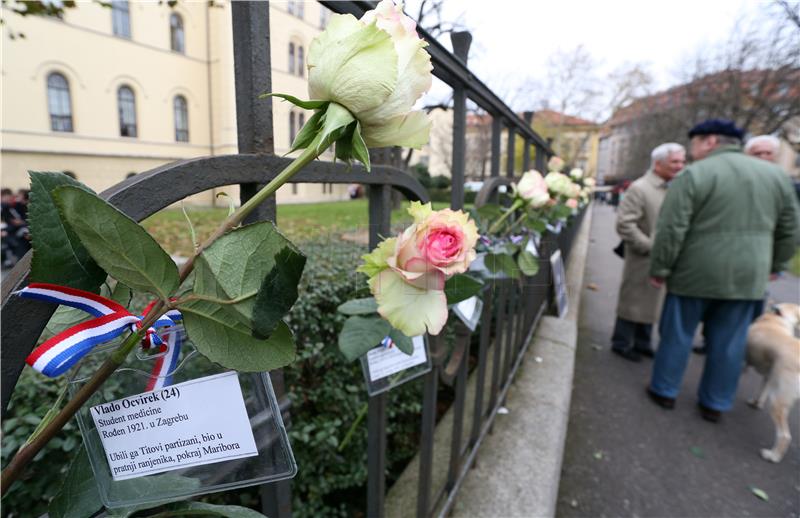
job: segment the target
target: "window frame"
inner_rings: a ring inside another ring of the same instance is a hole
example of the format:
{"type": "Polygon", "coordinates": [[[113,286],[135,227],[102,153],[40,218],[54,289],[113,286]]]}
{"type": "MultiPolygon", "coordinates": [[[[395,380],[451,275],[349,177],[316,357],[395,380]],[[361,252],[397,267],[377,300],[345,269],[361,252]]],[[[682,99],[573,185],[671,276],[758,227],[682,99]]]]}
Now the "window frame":
{"type": "Polygon", "coordinates": [[[73,113],[71,101],[71,93],[69,81],[65,75],[57,71],[53,71],[48,74],[46,78],[46,87],[48,110],[51,131],[71,133],[74,132],[73,113]],[[66,113],[54,113],[53,107],[62,108],[66,107],[66,113]],[[63,85],[51,84],[51,79],[59,78],[63,81],[63,85]],[[54,95],[58,95],[58,99],[54,99],[54,95]]]}
{"type": "Polygon", "coordinates": [[[185,32],[183,18],[179,13],[173,12],[170,16],[170,47],[172,51],[182,54],[186,54],[185,32]],[[176,35],[179,35],[179,40],[176,40],[176,35]]]}
{"type": "Polygon", "coordinates": [[[138,119],[136,109],[136,94],[132,87],[126,84],[122,84],[117,89],[117,101],[119,129],[121,137],[138,138],[138,119]],[[132,122],[125,122],[125,117],[126,111],[122,109],[124,104],[130,103],[128,112],[132,113],[132,122]],[[130,92],[130,99],[123,99],[123,90],[130,92]]]}
{"type": "Polygon", "coordinates": [[[119,37],[127,39],[131,39],[132,37],[130,14],[130,6],[128,0],[111,0],[112,22],[112,31],[113,35],[119,37]]]}
{"type": "Polygon", "coordinates": [[[190,136],[189,127],[188,104],[186,97],[180,94],[176,94],[173,99],[173,108],[174,128],[175,132],[174,136],[176,142],[188,143],[190,136]],[[185,127],[180,127],[178,122],[182,119],[185,124],[185,127]]]}
{"type": "Polygon", "coordinates": [[[296,47],[294,42],[290,40],[288,47],[288,71],[290,74],[294,74],[295,66],[295,49],[296,47]]]}
{"type": "Polygon", "coordinates": [[[305,54],[303,45],[298,44],[296,47],[297,51],[296,67],[295,74],[300,77],[305,77],[305,54]]]}

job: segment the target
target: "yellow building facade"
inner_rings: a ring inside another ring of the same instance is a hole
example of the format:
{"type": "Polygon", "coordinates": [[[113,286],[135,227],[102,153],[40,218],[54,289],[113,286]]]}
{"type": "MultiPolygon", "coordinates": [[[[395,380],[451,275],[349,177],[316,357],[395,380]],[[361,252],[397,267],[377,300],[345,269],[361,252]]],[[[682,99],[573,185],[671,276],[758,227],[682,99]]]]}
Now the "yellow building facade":
{"type": "MultiPolygon", "coordinates": [[[[94,3],[81,3],[60,18],[17,15],[4,6],[2,13],[2,119],[0,123],[0,163],[3,187],[28,188],[28,170],[69,171],[98,193],[134,174],[182,159],[237,153],[237,139],[233,50],[230,2],[180,2],[171,9],[166,3],[113,1],[110,8],[94,3]]],[[[311,41],[323,28],[331,13],[316,2],[270,2],[270,32],[273,90],[307,98],[306,55],[311,41]]],[[[287,153],[292,136],[310,116],[282,101],[273,102],[275,153],[287,153]]],[[[347,199],[346,186],[301,184],[282,188],[277,197],[280,203],[347,199]]],[[[194,202],[213,204],[214,192],[194,197],[194,202]]]]}

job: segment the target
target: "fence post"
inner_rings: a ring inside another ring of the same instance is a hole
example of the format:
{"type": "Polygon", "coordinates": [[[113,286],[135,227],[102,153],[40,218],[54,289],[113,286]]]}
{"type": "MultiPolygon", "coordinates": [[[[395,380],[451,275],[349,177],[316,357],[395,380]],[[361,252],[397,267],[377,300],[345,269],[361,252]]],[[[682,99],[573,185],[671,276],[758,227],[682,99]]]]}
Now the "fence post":
{"type": "MultiPolygon", "coordinates": [[[[232,16],[234,53],[236,106],[238,142],[239,153],[274,154],[274,143],[271,98],[258,100],[258,95],[264,91],[271,91],[269,2],[232,2],[232,16]]],[[[263,512],[269,516],[283,518],[291,516],[291,484],[288,480],[275,483],[261,485],[260,492],[263,512]]],[[[264,202],[249,215],[244,223],[276,219],[276,204],[274,196],[264,202]]],[[[280,401],[286,397],[283,371],[279,369],[269,372],[276,396],[280,401]]],[[[244,203],[258,192],[265,184],[245,183],[240,185],[240,202],[244,203]]],[[[289,425],[288,404],[284,420],[289,425]]]]}
{"type": "MultiPolygon", "coordinates": [[[[453,122],[452,159],[451,184],[451,208],[455,210],[462,209],[464,200],[465,161],[466,147],[466,105],[467,93],[465,85],[459,83],[453,86],[454,103],[453,122]]],[[[454,53],[466,66],[472,37],[468,31],[450,33],[454,53]]]]}
{"type": "Polygon", "coordinates": [[[516,134],[515,130],[513,126],[509,125],[508,130],[507,157],[507,178],[514,178],[515,168],[515,146],[516,134]]]}
{"type": "MultiPolygon", "coordinates": [[[[522,172],[527,172],[530,168],[530,142],[524,137],[523,144],[524,146],[523,151],[523,155],[522,172]]],[[[525,121],[527,126],[530,128],[533,116],[533,112],[529,111],[523,112],[523,117],[525,121]]]]}

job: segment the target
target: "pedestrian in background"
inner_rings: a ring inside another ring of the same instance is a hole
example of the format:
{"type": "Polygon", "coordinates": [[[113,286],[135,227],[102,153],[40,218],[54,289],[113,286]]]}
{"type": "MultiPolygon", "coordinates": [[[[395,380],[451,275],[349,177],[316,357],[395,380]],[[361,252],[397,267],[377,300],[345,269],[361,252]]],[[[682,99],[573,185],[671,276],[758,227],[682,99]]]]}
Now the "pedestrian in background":
{"type": "Polygon", "coordinates": [[[689,132],[691,157],[695,160],[672,183],[662,206],[651,255],[651,283],[661,287],[666,280],[667,292],[659,327],[661,341],[654,362],[648,393],[654,402],[665,408],[673,408],[681,385],[696,328],[702,321],[708,350],[698,393],[698,403],[702,418],[715,422],[732,407],[744,359],[747,329],[761,305],[770,276],[784,269],[800,239],[800,210],[787,175],[774,164],[745,155],[741,150],[742,132],[731,121],[712,119],[697,125],[689,132]]]}
{"type": "Polygon", "coordinates": [[[651,167],[643,176],[632,183],[618,209],[616,229],[624,244],[624,266],[617,307],[617,315],[612,338],[612,351],[626,359],[639,362],[642,355],[652,357],[654,353],[651,345],[652,325],[657,319],[663,295],[663,288],[655,288],[649,284],[650,255],[657,218],[669,183],[686,164],[685,149],[680,144],[666,143],[658,146],[651,152],[651,167]]]}
{"type": "Polygon", "coordinates": [[[745,145],[744,150],[747,155],[774,163],[777,163],[778,153],[780,146],[780,142],[778,138],[771,135],[759,135],[749,139],[745,145]]]}

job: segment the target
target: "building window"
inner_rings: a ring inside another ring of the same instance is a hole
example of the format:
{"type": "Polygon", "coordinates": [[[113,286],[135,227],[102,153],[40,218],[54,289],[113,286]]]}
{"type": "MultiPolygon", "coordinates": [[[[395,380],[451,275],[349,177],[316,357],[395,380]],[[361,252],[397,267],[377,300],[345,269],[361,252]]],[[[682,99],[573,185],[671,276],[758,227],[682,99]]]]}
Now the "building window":
{"type": "Polygon", "coordinates": [[[48,75],[47,80],[47,87],[48,105],[50,116],[52,130],[62,132],[72,132],[73,130],[69,85],[66,79],[62,74],[54,72],[48,75]]]}
{"type": "Polygon", "coordinates": [[[296,183],[292,183],[291,186],[292,195],[297,195],[298,193],[298,184],[296,183]]]}
{"type": "Polygon", "coordinates": [[[299,132],[303,127],[305,123],[305,115],[304,113],[300,113],[299,115],[298,113],[298,118],[297,131],[299,132]]]}
{"type": "Polygon", "coordinates": [[[292,111],[290,111],[289,116],[289,126],[290,142],[290,146],[294,142],[296,135],[297,130],[296,125],[295,113],[292,111]]]}
{"type": "Polygon", "coordinates": [[[170,17],[170,26],[171,48],[175,52],[185,53],[184,30],[182,18],[179,14],[173,13],[170,17]]]}
{"type": "Polygon", "coordinates": [[[305,64],[304,63],[304,50],[303,46],[298,46],[297,53],[297,63],[296,74],[301,77],[305,76],[304,75],[305,64]]]}
{"type": "Polygon", "coordinates": [[[288,0],[287,3],[287,11],[288,13],[293,15],[295,14],[295,10],[296,2],[295,0],[288,0]]]}
{"type": "Polygon", "coordinates": [[[295,69],[295,47],[294,43],[290,42],[288,50],[288,70],[290,74],[293,74],[295,69]]]}
{"type": "Polygon", "coordinates": [[[113,33],[114,35],[126,38],[131,38],[130,23],[129,4],[127,0],[112,0],[111,5],[112,11],[113,33]]]}
{"type": "Polygon", "coordinates": [[[295,14],[298,18],[303,19],[304,17],[304,2],[305,1],[301,0],[297,2],[296,1],[295,14]]]}
{"type": "Polygon", "coordinates": [[[127,137],[137,137],[136,111],[135,97],[133,92],[129,86],[121,86],[118,90],[118,103],[120,130],[120,135],[127,137]]]}
{"type": "Polygon", "coordinates": [[[178,94],[174,99],[175,140],[178,142],[189,142],[188,110],[186,98],[178,94]]]}

